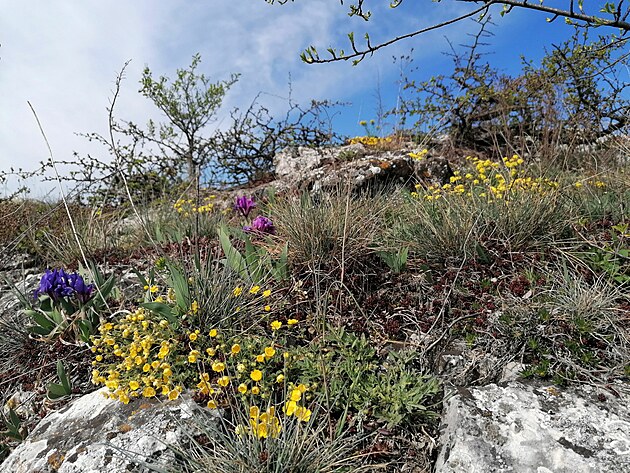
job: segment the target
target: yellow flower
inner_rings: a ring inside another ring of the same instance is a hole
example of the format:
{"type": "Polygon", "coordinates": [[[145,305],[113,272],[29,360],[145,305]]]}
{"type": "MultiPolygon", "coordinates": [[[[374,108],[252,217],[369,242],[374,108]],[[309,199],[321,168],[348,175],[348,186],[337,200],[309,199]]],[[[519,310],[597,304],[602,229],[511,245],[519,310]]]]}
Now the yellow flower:
{"type": "Polygon", "coordinates": [[[196,350],[193,350],[189,353],[188,358],[188,362],[191,363],[195,363],[200,353],[200,352],[196,350]]]}
{"type": "Polygon", "coordinates": [[[288,318],[287,323],[289,326],[297,324],[299,321],[296,319],[289,319],[288,318]]]}
{"type": "Polygon", "coordinates": [[[266,290],[262,293],[262,295],[265,299],[266,298],[270,297],[271,293],[271,290],[268,289],[266,290]]]}
{"type": "Polygon", "coordinates": [[[243,289],[240,287],[235,287],[233,291],[233,295],[236,297],[240,296],[242,293],[243,289]]]}
{"type": "Polygon", "coordinates": [[[260,381],[262,378],[262,372],[259,370],[253,370],[250,374],[251,379],[255,381],[260,381]]]}
{"type": "Polygon", "coordinates": [[[137,381],[133,380],[129,382],[129,387],[130,389],[135,391],[135,390],[139,389],[139,384],[137,381]]]}
{"type": "Polygon", "coordinates": [[[265,360],[265,356],[264,354],[260,354],[256,356],[256,361],[260,363],[264,362],[265,360]]]}
{"type": "Polygon", "coordinates": [[[251,390],[251,393],[254,395],[258,395],[260,392],[260,388],[257,386],[253,386],[251,390]]]}
{"type": "Polygon", "coordinates": [[[218,379],[217,384],[222,387],[226,387],[229,383],[230,380],[228,376],[223,376],[218,379]]]}
{"type": "Polygon", "coordinates": [[[285,376],[283,374],[279,374],[276,379],[276,382],[279,383],[283,383],[285,379],[285,376]]]}
{"type": "Polygon", "coordinates": [[[250,289],[249,293],[254,295],[258,293],[260,290],[260,286],[256,285],[250,289]]]}
{"type": "Polygon", "coordinates": [[[293,389],[290,395],[290,400],[296,402],[301,400],[302,396],[302,392],[298,389],[293,389]]]}
{"type": "Polygon", "coordinates": [[[197,301],[196,300],[192,302],[190,311],[194,314],[197,314],[199,307],[199,305],[197,301]]]}
{"type": "Polygon", "coordinates": [[[276,352],[276,350],[272,347],[267,347],[264,349],[265,355],[265,357],[270,358],[272,358],[276,352]]]}
{"type": "Polygon", "coordinates": [[[151,367],[151,365],[147,363],[145,363],[143,367],[143,372],[147,372],[150,371],[151,367]]]}
{"type": "Polygon", "coordinates": [[[213,348],[208,348],[207,347],[206,352],[209,356],[214,356],[216,354],[216,350],[213,348]]]}
{"type": "Polygon", "coordinates": [[[119,384],[117,380],[113,379],[115,380],[108,380],[105,384],[108,389],[112,391],[118,388],[119,384]]]}
{"type": "Polygon", "coordinates": [[[207,403],[207,408],[211,409],[215,409],[217,408],[217,404],[216,401],[212,400],[209,400],[207,403]]]}
{"type": "Polygon", "coordinates": [[[221,362],[215,362],[217,363],[213,363],[212,366],[213,371],[217,372],[221,372],[225,370],[225,364],[221,362]]]}
{"type": "Polygon", "coordinates": [[[290,401],[286,403],[285,404],[284,409],[285,415],[289,416],[293,415],[297,409],[297,403],[294,401],[290,401]]]}
{"type": "Polygon", "coordinates": [[[209,333],[209,336],[214,338],[215,337],[218,335],[218,331],[215,329],[211,329],[209,333]]]}
{"type": "Polygon", "coordinates": [[[302,394],[306,392],[307,391],[307,387],[303,384],[299,384],[297,387],[297,388],[302,394]]]}
{"type": "Polygon", "coordinates": [[[245,394],[247,392],[247,388],[248,389],[246,384],[241,383],[238,387],[237,389],[241,394],[245,394]]]}
{"type": "Polygon", "coordinates": [[[274,320],[270,325],[272,329],[273,330],[275,331],[280,329],[282,327],[282,323],[280,321],[276,320],[274,320]]]}
{"type": "Polygon", "coordinates": [[[231,348],[231,353],[234,355],[238,354],[240,352],[241,348],[239,344],[233,344],[231,348]]]}
{"type": "Polygon", "coordinates": [[[281,429],[280,421],[274,414],[272,408],[258,416],[251,416],[250,423],[252,434],[259,438],[266,438],[270,436],[273,438],[277,438],[281,429]]]}
{"type": "Polygon", "coordinates": [[[264,311],[269,312],[271,311],[271,307],[270,305],[266,305],[265,307],[264,305],[264,311]]]}
{"type": "Polygon", "coordinates": [[[156,392],[154,388],[149,386],[143,389],[142,395],[147,398],[154,397],[156,394],[156,392]]]}
{"type": "Polygon", "coordinates": [[[198,335],[197,334],[193,332],[194,333],[190,333],[189,336],[190,341],[196,341],[198,337],[198,335]]]}
{"type": "Polygon", "coordinates": [[[298,406],[295,411],[295,416],[298,420],[303,422],[307,422],[310,420],[311,414],[312,413],[310,410],[300,406],[298,406]]]}

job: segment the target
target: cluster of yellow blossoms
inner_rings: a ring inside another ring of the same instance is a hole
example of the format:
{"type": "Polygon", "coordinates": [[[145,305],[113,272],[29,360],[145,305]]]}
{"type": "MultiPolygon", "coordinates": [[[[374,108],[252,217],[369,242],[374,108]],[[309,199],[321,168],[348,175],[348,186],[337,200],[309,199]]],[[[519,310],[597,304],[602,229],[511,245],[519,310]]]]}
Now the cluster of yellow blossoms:
{"type": "Polygon", "coordinates": [[[411,157],[411,158],[419,161],[424,159],[428,153],[428,149],[424,149],[417,153],[410,152],[412,153],[408,153],[408,156],[411,157]]]}
{"type": "Polygon", "coordinates": [[[275,414],[275,408],[272,406],[261,413],[259,406],[251,406],[249,412],[250,421],[249,419],[250,427],[248,428],[240,423],[235,430],[238,435],[242,435],[248,433],[258,438],[277,438],[281,430],[281,425],[280,420],[275,414]]]}
{"type": "MultiPolygon", "coordinates": [[[[544,195],[558,188],[559,182],[545,178],[527,176],[525,170],[520,167],[525,163],[523,159],[516,155],[510,158],[503,158],[502,163],[470,157],[465,158],[474,166],[474,171],[463,173],[459,170],[455,171],[446,184],[428,186],[422,196],[423,200],[434,201],[448,195],[465,195],[470,197],[475,196],[486,198],[491,202],[495,200],[503,200],[508,201],[511,196],[519,192],[526,192],[534,194],[544,195]]],[[[411,196],[419,198],[422,185],[418,184],[411,196]]]]}
{"type": "Polygon", "coordinates": [[[214,204],[213,202],[216,197],[215,195],[211,195],[204,198],[201,205],[197,206],[194,200],[190,199],[178,199],[173,206],[176,211],[186,217],[192,214],[197,213],[201,214],[206,213],[211,213],[214,209],[214,204]]]}
{"type": "Polygon", "coordinates": [[[589,186],[594,187],[601,189],[602,189],[606,187],[606,183],[600,180],[594,179],[588,179],[584,181],[579,181],[574,184],[575,188],[580,189],[578,188],[582,188],[585,184],[589,186]]]}
{"type": "MultiPolygon", "coordinates": [[[[109,390],[109,397],[127,403],[134,398],[151,398],[161,396],[169,400],[177,399],[185,389],[195,389],[196,399],[203,400],[210,409],[240,405],[249,409],[249,425],[238,425],[237,433],[253,435],[258,438],[277,438],[282,428],[282,423],[276,415],[276,406],[282,405],[282,411],[287,418],[292,417],[301,422],[309,422],[312,412],[304,405],[309,387],[304,384],[294,384],[288,380],[292,362],[297,357],[288,351],[286,340],[278,333],[285,328],[291,329],[299,324],[297,319],[266,321],[271,338],[262,335],[230,336],[215,328],[203,333],[200,329],[182,333],[181,329],[144,308],[139,308],[116,322],[103,323],[99,328],[99,335],[92,337],[92,352],[96,355],[93,361],[92,382],[97,385],[105,385],[109,390]],[[270,407],[263,411],[257,406],[262,403],[270,407]]],[[[232,297],[257,296],[264,300],[271,296],[271,290],[255,286],[248,289],[238,286],[232,292],[232,297]]],[[[149,282],[144,289],[151,298],[162,303],[174,303],[176,298],[171,289],[163,296],[159,287],[149,282]]],[[[200,306],[194,301],[189,313],[196,313],[200,306]]],[[[271,307],[267,304],[262,311],[269,312],[271,307]]]]}
{"type": "MultiPolygon", "coordinates": [[[[222,333],[215,329],[210,330],[206,336],[197,330],[188,334],[189,348],[186,359],[187,363],[196,365],[199,374],[196,386],[200,396],[208,398],[207,408],[216,408],[220,405],[229,404],[229,397],[238,394],[252,398],[270,399],[277,386],[283,389],[286,381],[285,373],[291,354],[285,350],[280,357],[277,350],[280,346],[276,339],[278,330],[285,324],[275,319],[269,324],[275,339],[267,340],[261,337],[250,337],[246,342],[237,337],[228,342],[224,338],[222,333]]],[[[299,321],[295,319],[288,319],[287,327],[295,326],[299,321]]]]}
{"type": "Polygon", "coordinates": [[[349,140],[349,144],[361,144],[368,147],[375,147],[387,145],[393,141],[393,137],[387,137],[383,138],[371,136],[364,136],[362,137],[354,137],[349,140]]]}
{"type": "Polygon", "coordinates": [[[108,367],[104,372],[94,368],[92,372],[92,382],[97,385],[104,384],[110,391],[110,397],[127,404],[131,398],[143,396],[149,398],[159,394],[171,400],[176,399],[183,390],[183,385],[174,382],[172,366],[170,360],[177,347],[175,336],[169,323],[164,320],[158,321],[152,318],[151,313],[143,308],[139,308],[115,324],[110,322],[103,324],[99,327],[100,336],[92,337],[93,345],[90,350],[97,355],[91,365],[95,367],[102,363],[108,367]]]}

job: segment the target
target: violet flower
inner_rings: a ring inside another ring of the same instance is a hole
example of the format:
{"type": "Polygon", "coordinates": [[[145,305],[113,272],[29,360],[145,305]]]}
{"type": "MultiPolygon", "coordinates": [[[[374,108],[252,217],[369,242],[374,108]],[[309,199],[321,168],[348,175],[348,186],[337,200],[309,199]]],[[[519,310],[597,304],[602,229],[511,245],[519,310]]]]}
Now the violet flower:
{"type": "Polygon", "coordinates": [[[256,207],[256,203],[255,203],[254,199],[246,196],[236,197],[236,201],[234,207],[236,211],[240,212],[243,217],[247,218],[252,209],[256,207]]]}
{"type": "Polygon", "coordinates": [[[250,226],[244,226],[243,229],[246,232],[256,233],[261,234],[267,234],[271,235],[275,234],[275,228],[272,221],[268,218],[263,216],[259,216],[255,218],[250,226]]]}
{"type": "Polygon", "coordinates": [[[77,273],[68,274],[62,269],[51,270],[47,269],[45,273],[42,277],[38,288],[34,293],[35,299],[40,295],[45,294],[49,296],[52,300],[56,302],[65,297],[69,298],[74,296],[79,302],[83,303],[87,302],[90,298],[94,289],[92,284],[87,285],[82,277],[77,273]]]}

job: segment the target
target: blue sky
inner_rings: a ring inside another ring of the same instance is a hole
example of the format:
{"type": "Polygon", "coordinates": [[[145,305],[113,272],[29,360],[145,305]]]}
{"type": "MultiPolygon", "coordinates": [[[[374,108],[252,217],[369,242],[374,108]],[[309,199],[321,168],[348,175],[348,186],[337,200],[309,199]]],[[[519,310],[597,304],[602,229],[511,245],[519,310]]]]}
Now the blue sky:
{"type": "MultiPolygon", "coordinates": [[[[57,160],[71,159],[73,151],[109,159],[103,149],[75,134],[79,132],[107,133],[107,111],[116,74],[127,60],[132,59],[117,107],[117,116],[143,124],[150,118],[160,119],[150,103],[136,92],[143,67],[148,64],[156,74],[168,75],[189,64],[193,53],[202,54],[200,70],[218,81],[237,71],[242,77],[226,98],[221,118],[215,126],[222,126],[230,108],[247,106],[258,92],[263,92],[262,102],[279,114],[285,111],[290,75],[293,100],[307,105],[311,99],[329,99],[352,103],[336,118],[337,131],[350,135],[364,133],[358,122],[375,118],[377,88],[386,109],[396,104],[399,68],[391,59],[414,50],[414,65],[420,68],[414,77],[421,79],[449,71],[450,60],[442,54],[448,47],[445,36],[458,46],[477,28],[470,20],[394,45],[353,67],[349,62],[310,66],[299,61],[299,52],[312,43],[322,52],[330,45],[347,49],[346,33],[353,30],[359,39],[368,30],[373,42],[430,25],[470,10],[471,6],[445,0],[440,5],[427,0],[405,1],[398,9],[390,10],[388,0],[372,0],[373,19],[369,22],[347,16],[347,6],[341,6],[338,0],[297,0],[284,6],[267,4],[264,0],[175,0],[160,2],[145,0],[49,0],[37,3],[31,0],[0,0],[0,95],[2,102],[0,109],[0,169],[5,170],[12,166],[30,169],[47,158],[47,150],[26,101],[33,103],[57,160]]],[[[546,46],[559,42],[572,32],[558,20],[550,26],[542,13],[515,11],[503,18],[495,15],[494,37],[489,39],[489,60],[507,72],[517,72],[521,54],[540,59],[546,46]]],[[[36,196],[48,190],[51,185],[32,183],[36,196]]]]}

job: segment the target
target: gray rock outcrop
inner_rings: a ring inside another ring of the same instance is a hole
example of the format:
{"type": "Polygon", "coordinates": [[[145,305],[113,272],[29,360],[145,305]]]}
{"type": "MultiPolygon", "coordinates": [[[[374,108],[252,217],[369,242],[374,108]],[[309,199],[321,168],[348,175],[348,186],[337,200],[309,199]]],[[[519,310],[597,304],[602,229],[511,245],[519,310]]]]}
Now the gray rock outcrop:
{"type": "Polygon", "coordinates": [[[630,472],[630,396],[621,392],[618,398],[610,394],[597,393],[595,388],[588,386],[566,388],[548,387],[512,382],[504,386],[493,384],[476,388],[460,388],[459,393],[445,402],[445,412],[442,420],[441,449],[435,469],[436,473],[624,473],[630,472]]]}
{"type": "Polygon", "coordinates": [[[319,192],[348,186],[352,190],[362,190],[367,188],[378,189],[390,185],[406,186],[413,189],[414,184],[422,182],[429,183],[446,183],[452,175],[451,167],[444,158],[426,155],[421,161],[410,158],[409,153],[422,151],[411,146],[393,150],[379,150],[357,143],[345,146],[317,149],[313,149],[305,147],[287,148],[277,154],[274,159],[276,180],[271,185],[281,192],[292,190],[319,192]]]}
{"type": "Polygon", "coordinates": [[[0,473],[101,473],[138,472],[145,471],[142,462],[149,462],[163,466],[173,462],[173,452],[167,445],[178,445],[185,438],[181,422],[192,417],[199,408],[189,397],[182,396],[177,400],[164,403],[154,400],[138,400],[127,405],[105,397],[106,387],[102,389],[74,400],[62,409],[51,413],[44,418],[30,434],[9,456],[0,467],[0,473]]]}

